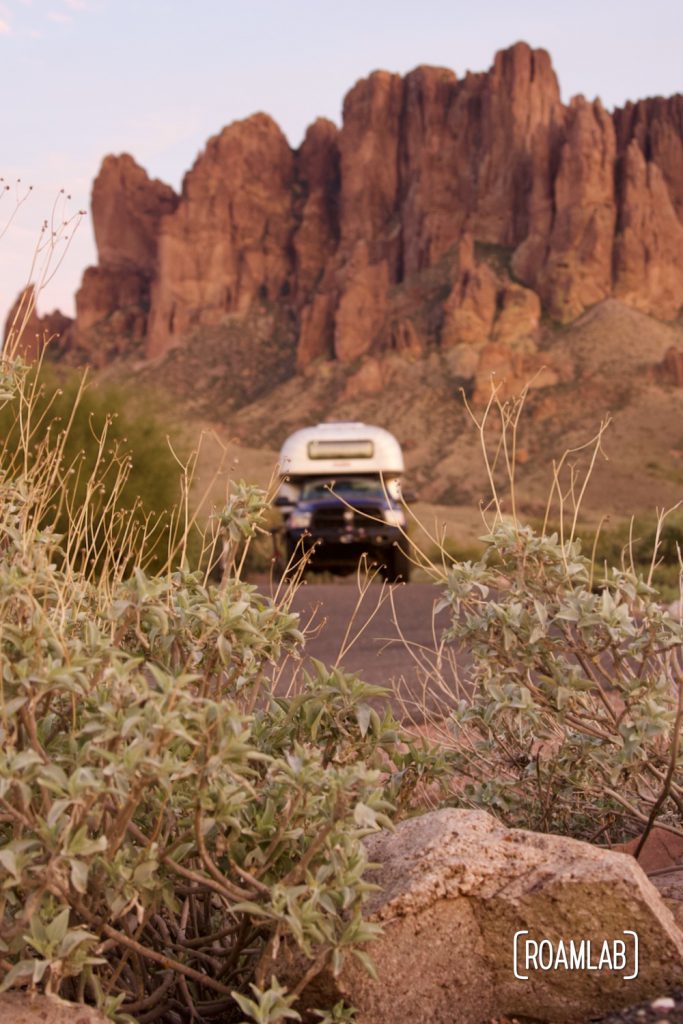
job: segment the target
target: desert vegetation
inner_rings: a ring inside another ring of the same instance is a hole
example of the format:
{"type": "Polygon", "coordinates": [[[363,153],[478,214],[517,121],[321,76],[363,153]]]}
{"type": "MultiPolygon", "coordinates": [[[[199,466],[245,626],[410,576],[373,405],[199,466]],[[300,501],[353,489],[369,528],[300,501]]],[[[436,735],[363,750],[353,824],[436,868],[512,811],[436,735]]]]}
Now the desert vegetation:
{"type": "Polygon", "coordinates": [[[417,558],[443,591],[438,607],[449,609],[451,623],[436,651],[422,653],[424,698],[417,708],[446,752],[459,804],[487,809],[512,826],[563,834],[609,845],[641,832],[643,845],[654,822],[682,836],[683,788],[680,741],[683,718],[683,628],[680,615],[671,614],[654,583],[658,572],[679,591],[682,569],[678,509],[663,510],[652,524],[647,561],[640,541],[637,551],[633,525],[618,541],[595,530],[588,546],[579,534],[581,503],[600,452],[606,423],[592,440],[555,463],[545,520],[532,526],[518,512],[515,466],[517,432],[525,396],[502,403],[494,386],[488,405],[479,415],[469,411],[479,437],[493,497],[482,515],[488,526],[479,554],[456,562],[443,547],[441,563],[417,558]],[[452,651],[466,651],[470,659],[464,670],[452,651]]]}
{"type": "MultiPolygon", "coordinates": [[[[514,449],[520,403],[492,399],[477,425],[493,496],[482,554],[465,562],[413,555],[436,584],[435,595],[451,613],[451,625],[433,659],[424,661],[430,743],[411,724],[412,707],[398,723],[383,700],[387,692],[337,668],[310,661],[297,688],[276,695],[270,683],[285,658],[300,659],[306,642],[291,603],[296,574],[269,599],[243,577],[251,548],[268,527],[268,494],[244,483],[233,485],[224,505],[203,527],[191,506],[191,464],[171,452],[167,475],[181,479],[177,504],[151,490],[152,503],[168,506],[161,546],[157,521],[131,484],[133,463],[122,434],[87,401],[80,385],[60,392],[15,355],[1,361],[0,417],[4,425],[0,461],[0,988],[33,988],[96,1005],[118,1022],[250,1021],[265,1024],[298,1018],[297,997],[323,968],[339,972],[350,956],[372,971],[372,940],[378,928],[363,919],[363,905],[371,889],[363,837],[429,805],[484,807],[509,824],[610,844],[658,823],[682,835],[683,789],[679,745],[683,719],[682,626],[662,605],[652,583],[666,522],[659,518],[648,572],[625,552],[613,567],[581,548],[577,527],[585,480],[571,461],[558,463],[545,523],[535,530],[517,514],[514,449]],[[296,947],[302,966],[286,985],[277,978],[279,953],[296,947]],[[208,554],[221,550],[222,579],[211,582],[208,554]],[[472,662],[463,669],[452,656],[459,644],[472,662]],[[500,464],[508,472],[508,493],[497,483],[500,464]]],[[[317,1020],[353,1020],[352,1006],[318,1006],[317,1020]]],[[[151,436],[138,465],[159,464],[160,436],[151,436]]],[[[590,473],[602,438],[580,453],[590,473]]]]}
{"type": "MultiPolygon", "coordinates": [[[[287,654],[297,657],[303,641],[286,589],[275,602],[241,579],[246,545],[266,514],[263,493],[239,487],[215,521],[223,546],[225,574],[219,587],[186,560],[192,518],[181,519],[162,569],[145,568],[148,520],[125,517],[122,502],[130,462],[120,450],[95,434],[98,457],[73,498],[67,460],[69,425],[39,438],[30,428],[38,394],[30,368],[7,357],[2,364],[2,413],[12,419],[0,466],[0,637],[3,669],[0,697],[0,913],[2,988],[26,985],[98,1005],[115,1019],[182,1021],[197,1018],[273,1022],[296,1015],[293,1005],[301,988],[330,960],[338,970],[349,955],[365,960],[373,929],[362,921],[366,860],[362,838],[409,808],[415,788],[439,769],[425,747],[411,743],[388,712],[378,713],[370,702],[382,692],[341,671],[314,664],[298,693],[276,698],[269,692],[269,669],[287,654]],[[271,963],[285,939],[298,945],[307,963],[297,984],[280,987],[271,963]]],[[[321,1007],[322,1020],[350,1019],[344,1007],[321,1007]]]]}
{"type": "MultiPolygon", "coordinates": [[[[0,433],[6,474],[17,477],[42,463],[50,462],[59,484],[52,497],[59,500],[59,506],[46,507],[43,515],[49,518],[53,529],[64,538],[80,533],[74,522],[86,510],[91,523],[126,523],[128,539],[125,545],[129,565],[147,560],[152,568],[161,566],[168,556],[169,534],[172,523],[172,511],[178,499],[180,463],[189,454],[181,448],[175,455],[166,438],[173,434],[173,427],[156,416],[126,412],[126,399],[121,389],[94,384],[76,371],[57,370],[49,363],[41,361],[24,370],[21,387],[6,393],[0,415],[0,433]]],[[[96,563],[95,551],[101,559],[105,546],[96,532],[87,546],[81,547],[81,555],[96,563]]]]}

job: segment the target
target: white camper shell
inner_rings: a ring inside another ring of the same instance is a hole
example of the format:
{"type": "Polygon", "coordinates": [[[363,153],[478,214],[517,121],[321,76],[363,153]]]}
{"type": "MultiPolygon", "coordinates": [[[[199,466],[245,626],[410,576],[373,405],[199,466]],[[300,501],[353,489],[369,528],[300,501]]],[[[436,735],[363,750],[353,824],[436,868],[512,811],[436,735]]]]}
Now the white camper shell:
{"type": "Polygon", "coordinates": [[[404,461],[399,443],[388,430],[358,422],[327,422],[295,431],[284,443],[279,456],[278,471],[282,481],[280,494],[295,502],[303,481],[316,477],[334,478],[346,475],[373,475],[381,477],[391,498],[400,499],[400,478],[404,472],[404,461]]]}

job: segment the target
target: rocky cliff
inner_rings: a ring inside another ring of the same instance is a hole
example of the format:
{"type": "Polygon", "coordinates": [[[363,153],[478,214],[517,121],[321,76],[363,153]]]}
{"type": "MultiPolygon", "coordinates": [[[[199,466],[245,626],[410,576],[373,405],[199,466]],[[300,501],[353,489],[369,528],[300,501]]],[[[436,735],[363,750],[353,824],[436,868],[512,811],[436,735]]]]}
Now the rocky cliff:
{"type": "MultiPolygon", "coordinates": [[[[93,218],[100,262],[85,273],[67,346],[78,357],[100,364],[128,354],[155,360],[180,347],[223,343],[238,386],[240,377],[228,352],[242,329],[241,359],[249,350],[250,325],[259,324],[253,343],[254,365],[281,378],[329,359],[358,368],[357,387],[376,388],[389,352],[412,360],[435,350],[457,350],[471,380],[516,360],[531,375],[540,366],[535,347],[542,315],[566,324],[610,296],[641,312],[665,320],[674,320],[683,306],[683,96],[640,101],[612,113],[580,96],[564,106],[548,53],[520,43],[498,54],[489,72],[458,77],[448,69],[421,66],[404,77],[379,70],[355,85],[345,99],[341,129],[322,119],[311,125],[299,150],[292,150],[278,126],[264,113],[230,125],[210,140],[185,178],[180,196],[148,176],[129,156],[106,157],[93,189],[93,218]]],[[[562,368],[551,368],[550,382],[557,380],[562,368]]]]}
{"type": "Polygon", "coordinates": [[[109,156],[104,159],[92,190],[92,218],[99,260],[98,265],[87,269],[76,297],[76,321],[67,338],[67,346],[76,354],[97,366],[135,351],[144,352],[149,320],[151,287],[158,275],[159,238],[162,219],[177,210],[178,198],[173,189],[157,180],[150,180],[145,171],[127,154],[118,157],[109,156]]]}
{"type": "Polygon", "coordinates": [[[20,293],[8,314],[5,322],[3,351],[20,356],[30,362],[35,361],[48,343],[51,355],[64,355],[73,341],[73,321],[58,310],[39,316],[36,310],[36,299],[34,286],[30,285],[20,293]]]}

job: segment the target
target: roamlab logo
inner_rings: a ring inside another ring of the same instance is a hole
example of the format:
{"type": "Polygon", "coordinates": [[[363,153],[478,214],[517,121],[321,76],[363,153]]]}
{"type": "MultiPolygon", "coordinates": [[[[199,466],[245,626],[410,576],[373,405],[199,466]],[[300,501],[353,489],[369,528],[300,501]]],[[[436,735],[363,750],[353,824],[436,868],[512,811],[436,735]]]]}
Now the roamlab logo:
{"type": "Polygon", "coordinates": [[[513,942],[513,969],[515,978],[526,981],[533,973],[556,971],[589,972],[608,972],[620,974],[625,981],[634,980],[639,974],[639,945],[637,932],[625,929],[619,938],[602,940],[571,938],[532,938],[529,930],[523,929],[515,932],[513,942]]]}

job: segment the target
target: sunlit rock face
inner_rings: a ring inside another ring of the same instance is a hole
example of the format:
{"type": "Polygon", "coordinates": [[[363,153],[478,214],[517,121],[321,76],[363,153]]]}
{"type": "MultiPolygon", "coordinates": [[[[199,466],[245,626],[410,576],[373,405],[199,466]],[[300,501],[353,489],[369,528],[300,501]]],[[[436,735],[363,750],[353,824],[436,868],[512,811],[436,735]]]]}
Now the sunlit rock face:
{"type": "Polygon", "coordinates": [[[676,318],[683,304],[683,97],[644,100],[611,113],[580,95],[564,106],[548,53],[519,43],[497,54],[489,71],[460,77],[445,68],[419,67],[404,77],[378,70],[356,84],[345,98],[341,128],[321,118],[311,125],[300,148],[293,150],[275,121],[262,112],[228,126],[210,140],[185,178],[180,196],[148,175],[128,156],[106,157],[93,189],[93,220],[100,263],[86,272],[77,299],[77,318],[65,348],[96,364],[129,354],[155,360],[178,346],[201,343],[202,331],[223,332],[228,346],[237,324],[272,318],[274,336],[295,347],[294,367],[305,371],[321,359],[346,364],[387,353],[409,360],[432,350],[496,345],[496,362],[509,363],[511,346],[533,347],[542,315],[566,324],[600,301],[614,297],[635,309],[666,321],[676,318]]]}

